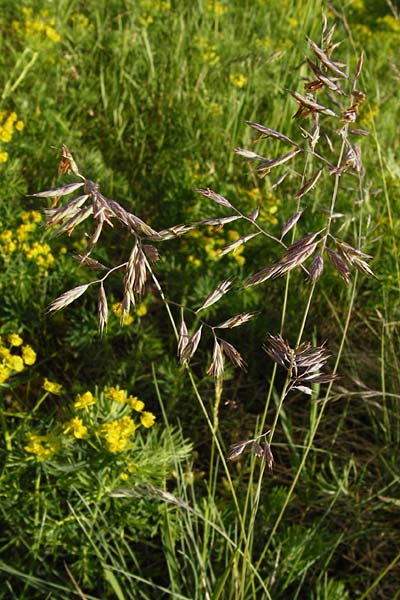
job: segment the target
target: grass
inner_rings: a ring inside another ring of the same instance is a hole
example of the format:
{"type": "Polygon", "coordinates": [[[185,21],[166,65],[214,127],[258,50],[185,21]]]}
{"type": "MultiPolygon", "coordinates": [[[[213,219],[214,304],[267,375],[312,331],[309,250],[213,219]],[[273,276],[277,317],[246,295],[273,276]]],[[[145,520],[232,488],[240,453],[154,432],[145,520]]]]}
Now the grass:
{"type": "MultiPolygon", "coordinates": [[[[0,158],[3,181],[0,208],[1,310],[1,569],[4,580],[0,598],[185,598],[212,599],[288,598],[339,599],[396,597],[399,553],[397,532],[399,419],[398,402],[398,295],[400,276],[396,214],[400,202],[393,127],[398,112],[397,15],[391,4],[335,2],[328,13],[328,27],[336,23],[333,41],[343,41],[331,58],[353,75],[362,50],[365,58],[356,88],[366,93],[365,100],[309,90],[314,100],[338,113],[360,100],[356,126],[369,131],[369,136],[352,138],[351,123],[320,113],[320,141],[311,151],[304,133],[317,124],[316,112],[301,120],[293,119],[297,103],[287,90],[303,95],[309,71],[305,56],[322,66],[305,36],[320,44],[323,3],[265,2],[87,2],[61,1],[55,4],[1,3],[2,75],[0,158]],[[54,220],[70,196],[63,196],[51,210],[52,197],[32,194],[81,180],[80,173],[101,185],[103,212],[113,224],[89,250],[86,243],[93,232],[91,217],[66,235],[50,236],[41,213],[54,220]],[[266,165],[248,151],[273,160],[298,147],[287,144],[284,133],[303,150],[259,179],[266,165]],[[66,143],[80,170],[57,175],[58,151],[66,143]],[[85,247],[107,270],[85,269],[70,254],[85,254],[85,247]],[[251,232],[259,235],[218,259],[218,253],[251,232]],[[177,236],[170,227],[212,219],[177,236]],[[72,296],[61,295],[82,284],[89,287],[61,312],[72,296]],[[323,166],[317,182],[302,198],[298,192],[323,166]],[[157,246],[161,258],[153,263],[143,246],[157,246]],[[259,141],[259,123],[278,132],[259,141]],[[346,155],[356,142],[362,157],[346,155]],[[276,177],[287,172],[285,181],[271,189],[276,177]],[[233,444],[238,461],[227,460],[233,444]],[[349,173],[342,172],[347,159],[353,159],[349,173]],[[344,242],[374,258],[348,250],[344,242]]],[[[352,81],[336,80],[349,93],[352,81]]]]}

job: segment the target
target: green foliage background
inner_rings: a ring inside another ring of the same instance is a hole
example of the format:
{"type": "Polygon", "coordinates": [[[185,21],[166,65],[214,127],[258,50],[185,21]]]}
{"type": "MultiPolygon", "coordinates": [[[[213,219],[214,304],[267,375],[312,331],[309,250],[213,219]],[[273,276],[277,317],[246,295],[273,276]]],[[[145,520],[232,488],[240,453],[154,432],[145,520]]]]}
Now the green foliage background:
{"type": "MultiPolygon", "coordinates": [[[[97,335],[95,295],[89,292],[65,311],[49,317],[45,307],[64,291],[93,278],[70,257],[84,246],[84,231],[77,228],[69,238],[50,238],[41,226],[31,233],[27,243],[48,244],[55,263],[45,269],[23,251],[18,232],[25,212],[47,208],[46,201],[28,195],[58,185],[59,149],[64,142],[71,150],[83,174],[100,184],[102,192],[158,229],[220,215],[221,211],[193,189],[209,187],[228,197],[247,214],[260,203],[260,223],[278,237],[281,225],[293,214],[291,181],[267,194],[268,179],[260,182],[232,148],[251,146],[251,133],[243,121],[256,121],[292,136],[295,106],[286,89],[302,89],[305,72],[306,35],[319,42],[322,13],[335,22],[342,60],[354,67],[362,50],[366,59],[360,84],[367,95],[358,124],[371,134],[361,142],[368,192],[364,210],[370,220],[365,241],[377,279],[361,278],[337,385],[284,519],[257,571],[274,599],[398,598],[399,417],[398,323],[399,319],[399,146],[394,125],[399,120],[398,7],[393,3],[356,0],[347,2],[235,0],[227,1],[65,0],[0,2],[0,126],[12,111],[25,125],[0,146],[9,157],[0,164],[0,232],[12,231],[19,249],[10,254],[2,240],[0,280],[0,338],[16,332],[37,351],[37,363],[1,384],[2,410],[0,571],[5,580],[0,598],[78,598],[76,582],[86,598],[241,598],[234,581],[230,582],[229,541],[240,546],[240,534],[229,484],[222,469],[213,471],[210,434],[185,372],[177,365],[175,336],[154,288],[143,300],[143,314],[124,327],[112,312],[106,336],[97,335]],[[156,428],[139,433],[133,454],[137,469],[123,498],[112,495],[121,485],[124,460],[100,450],[65,447],[60,458],[42,462],[28,459],[24,446],[28,432],[60,431],[76,394],[117,385],[140,397],[157,416],[156,428]],[[63,396],[43,396],[43,377],[64,385],[63,396]]],[[[284,282],[244,291],[238,288],[208,313],[217,320],[244,311],[258,311],[257,320],[229,338],[249,363],[247,376],[228,368],[220,411],[220,438],[224,448],[253,433],[262,410],[272,367],[262,347],[266,334],[278,328],[284,282]]],[[[276,258],[275,245],[257,241],[241,254],[216,260],[216,251],[230,241],[234,226],[166,243],[156,271],[170,301],[197,308],[219,281],[233,275],[239,281],[276,258]]],[[[274,448],[276,463],[273,478],[264,478],[254,535],[252,565],[257,563],[300,460],[314,413],[307,399],[292,397],[285,404],[274,448]]],[[[309,339],[328,340],[329,350],[337,351],[349,292],[336,275],[328,270],[310,314],[309,339]]],[[[252,460],[229,468],[240,507],[255,499],[255,466],[252,460]]],[[[193,376],[211,415],[214,389],[206,373],[212,346],[205,344],[193,363],[193,376]]],[[[111,230],[96,258],[112,265],[124,260],[130,238],[122,231],[111,230]]],[[[299,305],[306,301],[308,288],[301,274],[293,276],[296,293],[289,297],[287,329],[296,338],[299,305]]],[[[318,189],[299,227],[299,235],[311,231],[330,192],[318,189]]],[[[357,189],[343,201],[343,231],[354,236],[357,189]]],[[[121,301],[120,280],[111,278],[107,290],[115,304],[121,301]]],[[[253,583],[242,598],[263,597],[253,583]]]]}

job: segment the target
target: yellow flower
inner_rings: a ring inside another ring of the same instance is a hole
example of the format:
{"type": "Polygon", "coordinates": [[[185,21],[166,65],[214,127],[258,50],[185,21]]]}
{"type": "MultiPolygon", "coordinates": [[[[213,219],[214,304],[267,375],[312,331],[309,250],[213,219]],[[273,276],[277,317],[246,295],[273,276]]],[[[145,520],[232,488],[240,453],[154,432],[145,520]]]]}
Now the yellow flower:
{"type": "Polygon", "coordinates": [[[23,361],[21,357],[16,355],[10,355],[6,360],[6,366],[15,371],[20,372],[24,369],[24,365],[23,361]]]}
{"type": "Polygon", "coordinates": [[[23,222],[32,221],[35,223],[39,223],[42,219],[42,216],[40,212],[35,210],[32,210],[28,211],[24,211],[21,215],[21,219],[23,222]]]}
{"type": "Polygon", "coordinates": [[[189,255],[188,258],[188,262],[195,268],[199,268],[201,265],[201,260],[198,258],[192,255],[189,255]]]}
{"type": "Polygon", "coordinates": [[[0,383],[4,383],[10,376],[11,374],[11,370],[3,363],[1,363],[0,366],[0,383]]]}
{"type": "Polygon", "coordinates": [[[256,45],[261,48],[264,49],[268,49],[271,45],[271,41],[268,39],[267,38],[263,39],[257,38],[256,41],[256,45]]]}
{"type": "Polygon", "coordinates": [[[376,19],[378,20],[376,21],[385,25],[391,30],[397,33],[400,32],[400,23],[399,18],[388,14],[389,15],[385,15],[385,17],[376,19]]]}
{"type": "Polygon", "coordinates": [[[142,303],[137,307],[136,312],[137,316],[140,317],[144,316],[146,315],[148,311],[146,305],[143,303],[142,303]]]}
{"type": "Polygon", "coordinates": [[[87,435],[88,431],[87,426],[83,425],[82,419],[78,417],[75,417],[65,424],[65,428],[63,431],[64,434],[72,433],[75,438],[80,439],[84,439],[87,435]]]}
{"type": "Polygon", "coordinates": [[[102,425],[99,431],[99,435],[105,439],[108,450],[114,453],[124,451],[130,447],[130,438],[135,434],[136,426],[133,420],[130,417],[126,416],[122,418],[102,425]]]}
{"type": "Polygon", "coordinates": [[[134,410],[137,412],[141,412],[144,408],[144,402],[133,396],[129,396],[128,401],[129,404],[132,408],[134,410]]]}
{"type": "Polygon", "coordinates": [[[74,408],[77,410],[86,408],[96,403],[96,399],[90,391],[88,391],[83,394],[78,394],[76,397],[74,404],[74,408]]]}
{"type": "Polygon", "coordinates": [[[33,365],[36,361],[36,353],[32,348],[31,346],[27,345],[26,345],[22,347],[22,353],[23,361],[24,361],[26,365],[33,365]]]}
{"type": "Polygon", "coordinates": [[[154,424],[156,417],[153,413],[145,411],[141,415],[140,419],[141,423],[145,428],[149,428],[154,424]]]}
{"type": "Polygon", "coordinates": [[[18,334],[12,333],[13,334],[9,334],[8,339],[10,346],[18,347],[18,346],[22,345],[23,341],[23,340],[18,334]]]}
{"type": "Polygon", "coordinates": [[[60,384],[53,382],[49,381],[46,377],[42,386],[44,390],[50,393],[57,395],[61,393],[62,391],[63,386],[60,384]]]}
{"type": "Polygon", "coordinates": [[[154,18],[150,15],[143,15],[145,16],[140,17],[139,21],[142,26],[145,27],[146,27],[154,22],[154,18]]]}
{"type": "Polygon", "coordinates": [[[230,80],[231,82],[235,87],[242,88],[245,86],[246,82],[246,77],[241,73],[231,73],[230,76],[230,80]]]}
{"type": "Polygon", "coordinates": [[[228,8],[222,4],[222,3],[217,0],[209,0],[206,5],[207,10],[208,10],[216,15],[221,16],[227,12],[228,8]]]}
{"type": "Polygon", "coordinates": [[[122,304],[123,303],[119,302],[118,303],[114,303],[112,306],[112,310],[116,316],[120,317],[122,325],[126,326],[130,325],[133,321],[134,320],[133,316],[128,313],[124,313],[123,318],[122,315],[122,304]]]}
{"type": "Polygon", "coordinates": [[[129,479],[129,475],[126,473],[122,473],[121,472],[120,477],[123,481],[127,481],[129,479]]]}
{"type": "Polygon", "coordinates": [[[44,460],[49,459],[58,451],[59,447],[59,442],[53,434],[50,434],[42,436],[31,433],[27,436],[28,440],[28,444],[24,448],[25,451],[32,454],[35,454],[39,460],[44,460]]]}
{"type": "Polygon", "coordinates": [[[55,42],[59,42],[61,39],[61,37],[52,26],[47,26],[46,29],[46,35],[51,41],[55,42]]]}
{"type": "Polygon", "coordinates": [[[204,52],[203,51],[202,57],[205,62],[212,66],[214,66],[220,61],[220,57],[218,55],[215,50],[215,47],[210,46],[210,49],[204,52]]]}
{"type": "Polygon", "coordinates": [[[24,122],[21,120],[19,120],[15,125],[15,129],[18,131],[22,131],[22,130],[24,127],[24,122]]]}
{"type": "Polygon", "coordinates": [[[9,158],[9,154],[8,153],[3,151],[4,152],[0,152],[0,163],[4,163],[7,162],[8,158],[9,158]]]}
{"type": "Polygon", "coordinates": [[[123,389],[119,389],[118,385],[117,387],[110,387],[106,389],[105,393],[105,397],[110,400],[113,401],[122,403],[126,403],[127,401],[127,391],[123,389]]]}
{"type": "MultiPolygon", "coordinates": [[[[2,358],[4,359],[8,359],[11,355],[10,350],[0,343],[0,356],[4,357],[2,358]]],[[[0,341],[1,343],[1,339],[0,341]]]]}

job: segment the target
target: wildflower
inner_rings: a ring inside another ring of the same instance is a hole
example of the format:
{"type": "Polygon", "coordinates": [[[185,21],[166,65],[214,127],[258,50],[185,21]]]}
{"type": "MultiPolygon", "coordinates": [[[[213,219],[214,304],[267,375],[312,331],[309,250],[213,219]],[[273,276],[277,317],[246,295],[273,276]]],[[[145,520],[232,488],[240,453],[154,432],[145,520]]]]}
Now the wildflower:
{"type": "Polygon", "coordinates": [[[23,341],[21,337],[17,334],[14,333],[10,334],[9,333],[8,339],[10,346],[18,347],[18,346],[22,345],[23,341]]]}
{"type": "Polygon", "coordinates": [[[120,477],[123,481],[127,481],[129,479],[129,475],[126,473],[122,473],[121,472],[120,477]]]}
{"type": "Polygon", "coordinates": [[[0,384],[5,382],[9,378],[11,374],[11,370],[3,363],[1,364],[0,365],[0,384]]]}
{"type": "Polygon", "coordinates": [[[127,400],[129,404],[132,408],[134,410],[137,412],[141,412],[144,408],[144,402],[133,396],[129,396],[128,400],[127,400]]]}
{"type": "Polygon", "coordinates": [[[19,356],[10,354],[6,361],[6,366],[15,371],[20,372],[24,369],[24,364],[22,358],[19,356]]]}
{"type": "Polygon", "coordinates": [[[123,389],[119,389],[119,387],[110,387],[106,389],[105,393],[105,397],[110,400],[113,401],[122,403],[126,403],[127,401],[127,391],[123,389]]]}
{"type": "Polygon", "coordinates": [[[92,29],[94,25],[90,24],[89,19],[85,16],[81,14],[73,14],[72,19],[76,24],[79,29],[83,30],[88,29],[92,29]]]}
{"type": "Polygon", "coordinates": [[[48,25],[45,29],[46,35],[50,40],[54,42],[58,42],[61,40],[61,36],[58,33],[53,27],[49,26],[48,25]]]}
{"type": "Polygon", "coordinates": [[[136,313],[139,318],[140,317],[145,316],[147,313],[147,307],[144,303],[140,303],[136,310],[136,313]]]}
{"type": "Polygon", "coordinates": [[[196,257],[192,255],[189,255],[188,258],[188,262],[195,268],[199,268],[201,265],[201,260],[196,257]]]}
{"type": "Polygon", "coordinates": [[[245,86],[246,82],[246,77],[241,73],[231,73],[230,76],[230,80],[233,85],[238,88],[242,88],[245,86]]]}
{"type": "Polygon", "coordinates": [[[141,416],[140,419],[142,425],[146,428],[150,428],[154,423],[156,418],[154,414],[150,412],[146,411],[144,411],[141,416]]]}
{"type": "Polygon", "coordinates": [[[28,239],[29,238],[29,234],[35,230],[36,228],[36,224],[32,222],[27,222],[22,224],[21,224],[16,231],[16,236],[19,241],[24,241],[28,239]]]}
{"type": "Polygon", "coordinates": [[[28,221],[33,221],[34,223],[38,223],[42,220],[42,216],[38,210],[27,210],[21,214],[21,220],[25,223],[28,221]]]}
{"type": "Polygon", "coordinates": [[[0,153],[0,163],[4,163],[7,162],[8,158],[9,158],[9,154],[7,152],[3,151],[1,152],[0,153]]]}
{"type": "Polygon", "coordinates": [[[256,40],[256,44],[259,48],[263,49],[267,49],[271,46],[271,42],[269,39],[265,38],[263,39],[257,38],[256,40]]]}
{"type": "Polygon", "coordinates": [[[225,14],[228,10],[227,6],[225,6],[220,2],[217,0],[209,0],[206,5],[207,10],[213,13],[218,16],[221,16],[225,14]]]}
{"type": "Polygon", "coordinates": [[[36,361],[36,353],[32,348],[31,346],[27,345],[26,345],[22,347],[22,356],[23,360],[26,365],[33,365],[36,361]]]}
{"type": "Polygon", "coordinates": [[[134,320],[133,316],[128,313],[124,313],[122,317],[122,304],[123,303],[119,302],[118,303],[114,303],[112,306],[112,310],[116,316],[120,317],[122,325],[126,326],[130,325],[133,321],[134,320]]]}
{"type": "Polygon", "coordinates": [[[134,472],[135,470],[135,463],[133,461],[129,460],[126,463],[126,469],[130,474],[134,472]]]}
{"type": "Polygon", "coordinates": [[[145,15],[141,17],[140,17],[139,21],[140,23],[143,27],[147,27],[148,26],[154,22],[154,18],[150,15],[145,15]]]}
{"type": "Polygon", "coordinates": [[[385,25],[388,29],[397,33],[400,32],[400,27],[399,18],[388,14],[383,17],[377,19],[377,23],[385,25]]]}
{"type": "Polygon", "coordinates": [[[51,434],[41,436],[36,434],[31,433],[27,435],[28,440],[28,444],[24,446],[24,450],[28,453],[36,455],[39,460],[46,460],[51,458],[59,449],[59,444],[55,436],[51,434]]]}
{"type": "Polygon", "coordinates": [[[74,408],[77,410],[83,409],[88,407],[96,403],[96,399],[90,391],[88,391],[83,394],[78,394],[76,397],[74,404],[74,408]]]}
{"type": "Polygon", "coordinates": [[[44,390],[50,393],[57,395],[61,393],[62,391],[62,385],[48,380],[46,377],[42,386],[44,390]]]}
{"type": "Polygon", "coordinates": [[[1,344],[1,338],[0,340],[0,356],[4,357],[2,358],[4,359],[8,359],[11,355],[10,350],[1,344]]]}
{"type": "Polygon", "coordinates": [[[87,437],[88,429],[83,423],[82,419],[78,417],[75,417],[68,422],[67,422],[64,430],[63,431],[64,434],[72,433],[73,436],[78,439],[83,439],[87,437]]]}
{"type": "Polygon", "coordinates": [[[129,448],[130,438],[135,434],[136,426],[133,420],[128,415],[122,418],[102,425],[99,431],[99,435],[105,439],[109,451],[114,453],[123,451],[129,448]]]}
{"type": "Polygon", "coordinates": [[[212,66],[215,66],[220,60],[220,58],[216,51],[215,46],[210,46],[209,50],[203,52],[202,57],[204,61],[205,62],[212,66]]]}

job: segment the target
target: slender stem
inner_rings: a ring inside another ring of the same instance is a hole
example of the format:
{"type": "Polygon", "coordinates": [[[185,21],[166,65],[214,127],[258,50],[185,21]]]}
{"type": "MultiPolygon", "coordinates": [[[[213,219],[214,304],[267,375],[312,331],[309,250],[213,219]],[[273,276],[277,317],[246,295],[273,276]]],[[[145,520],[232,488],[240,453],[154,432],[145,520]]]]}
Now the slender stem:
{"type": "MultiPolygon", "coordinates": [[[[256,566],[258,570],[264,557],[276,532],[292,496],[300,476],[306,463],[307,458],[311,450],[315,436],[317,432],[330,396],[330,393],[333,381],[328,384],[324,399],[321,404],[320,410],[315,422],[314,426],[311,431],[309,439],[302,458],[292,483],[286,496],[285,500],[273,527],[267,542],[264,547],[256,566]]],[[[336,373],[342,354],[352,314],[353,307],[356,294],[356,287],[358,276],[356,272],[353,286],[343,334],[333,370],[333,374],[336,373]]]]}
{"type": "Polygon", "coordinates": [[[400,559],[400,552],[398,552],[398,553],[391,562],[387,565],[373,582],[364,593],[360,596],[358,600],[364,600],[369,596],[372,591],[387,574],[390,570],[394,568],[394,567],[400,559]]]}

